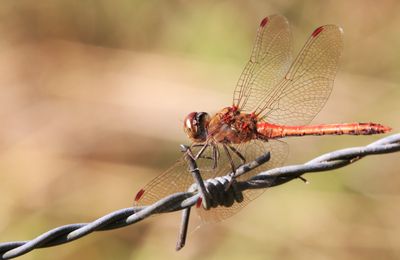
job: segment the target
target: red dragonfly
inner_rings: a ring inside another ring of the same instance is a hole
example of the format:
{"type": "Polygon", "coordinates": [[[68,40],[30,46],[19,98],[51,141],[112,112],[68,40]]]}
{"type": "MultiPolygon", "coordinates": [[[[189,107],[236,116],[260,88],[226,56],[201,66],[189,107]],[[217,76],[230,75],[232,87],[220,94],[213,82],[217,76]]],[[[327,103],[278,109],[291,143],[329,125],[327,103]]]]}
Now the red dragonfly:
{"type": "MultiPolygon", "coordinates": [[[[206,112],[192,112],[184,119],[184,131],[193,143],[191,147],[194,154],[201,153],[196,159],[204,179],[225,175],[246,162],[250,162],[265,152],[270,151],[271,159],[256,170],[238,178],[239,182],[264,170],[282,165],[288,153],[287,144],[277,139],[292,136],[317,135],[369,135],[389,132],[391,128],[375,123],[353,123],[308,125],[325,104],[331,92],[343,46],[343,30],[335,25],[325,25],[315,29],[296,58],[292,62],[292,42],[290,29],[287,19],[280,15],[271,15],[261,21],[251,56],[239,79],[233,94],[233,105],[224,108],[211,117],[206,112]]],[[[186,191],[194,181],[188,170],[184,156],[169,169],[154,179],[136,194],[135,205],[148,205],[172,193],[186,191]]],[[[198,212],[202,220],[206,222],[222,220],[234,214],[252,200],[261,194],[263,190],[246,190],[244,194],[244,202],[235,203],[230,207],[219,207],[206,210],[198,207],[198,212]]]]}

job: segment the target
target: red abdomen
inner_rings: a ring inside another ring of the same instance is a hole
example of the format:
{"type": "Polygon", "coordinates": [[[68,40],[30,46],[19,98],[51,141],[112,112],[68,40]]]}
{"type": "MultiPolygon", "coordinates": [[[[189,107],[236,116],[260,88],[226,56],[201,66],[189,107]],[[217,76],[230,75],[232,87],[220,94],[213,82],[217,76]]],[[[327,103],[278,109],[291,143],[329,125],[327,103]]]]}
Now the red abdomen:
{"type": "Polygon", "coordinates": [[[292,126],[278,125],[272,124],[265,122],[258,122],[257,125],[257,131],[261,138],[271,139],[278,138],[293,136],[316,135],[364,135],[379,134],[389,132],[392,128],[375,123],[355,123],[333,124],[312,125],[300,126],[292,126]]]}

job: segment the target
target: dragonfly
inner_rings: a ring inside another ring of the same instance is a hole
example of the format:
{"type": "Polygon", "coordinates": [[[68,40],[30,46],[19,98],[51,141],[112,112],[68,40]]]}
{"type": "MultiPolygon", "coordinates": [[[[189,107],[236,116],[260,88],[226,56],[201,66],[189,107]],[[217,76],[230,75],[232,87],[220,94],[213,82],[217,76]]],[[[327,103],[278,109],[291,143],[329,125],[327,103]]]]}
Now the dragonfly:
{"type": "MultiPolygon", "coordinates": [[[[261,20],[250,58],[238,80],[233,93],[233,103],[211,116],[205,112],[193,112],[188,114],[184,120],[183,130],[192,142],[190,148],[201,172],[203,179],[207,179],[226,175],[245,163],[253,160],[266,152],[270,152],[270,160],[266,163],[238,178],[240,182],[262,171],[281,166],[288,155],[288,145],[280,139],[288,137],[312,135],[366,135],[388,133],[392,128],[376,123],[348,123],[308,125],[323,107],[330,95],[338,68],[339,59],[343,48],[343,29],[336,25],[326,25],[315,28],[294,61],[292,54],[292,39],[289,24],[283,15],[271,15],[261,20]]],[[[183,156],[169,169],[155,178],[135,195],[135,205],[149,205],[172,193],[186,191],[194,182],[183,156]]],[[[232,216],[261,194],[264,190],[245,190],[243,194],[244,200],[229,207],[221,206],[207,210],[201,207],[196,210],[203,222],[216,222],[232,216]]]]}

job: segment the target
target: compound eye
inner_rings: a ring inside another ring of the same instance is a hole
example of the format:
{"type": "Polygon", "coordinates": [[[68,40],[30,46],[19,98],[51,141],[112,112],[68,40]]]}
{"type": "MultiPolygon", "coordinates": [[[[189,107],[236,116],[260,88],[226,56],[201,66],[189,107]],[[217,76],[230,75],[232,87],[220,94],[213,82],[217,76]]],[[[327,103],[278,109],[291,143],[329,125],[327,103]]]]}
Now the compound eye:
{"type": "Polygon", "coordinates": [[[210,121],[210,117],[208,113],[203,112],[199,112],[201,113],[198,113],[197,118],[198,116],[197,124],[203,127],[208,127],[210,121]]]}
{"type": "Polygon", "coordinates": [[[187,135],[192,141],[199,142],[203,142],[206,140],[207,136],[207,129],[209,124],[210,118],[208,114],[204,112],[192,112],[185,118],[184,123],[184,130],[187,135]]]}
{"type": "Polygon", "coordinates": [[[196,130],[197,132],[197,120],[195,119],[187,119],[186,122],[185,127],[186,125],[186,128],[190,130],[195,132],[196,130]]]}
{"type": "Polygon", "coordinates": [[[185,123],[185,127],[190,130],[192,130],[193,126],[192,125],[192,121],[190,119],[186,119],[185,123]]]}
{"type": "Polygon", "coordinates": [[[187,116],[184,121],[184,129],[187,135],[191,138],[195,138],[198,134],[198,126],[197,113],[195,112],[193,112],[188,115],[187,116]]]}

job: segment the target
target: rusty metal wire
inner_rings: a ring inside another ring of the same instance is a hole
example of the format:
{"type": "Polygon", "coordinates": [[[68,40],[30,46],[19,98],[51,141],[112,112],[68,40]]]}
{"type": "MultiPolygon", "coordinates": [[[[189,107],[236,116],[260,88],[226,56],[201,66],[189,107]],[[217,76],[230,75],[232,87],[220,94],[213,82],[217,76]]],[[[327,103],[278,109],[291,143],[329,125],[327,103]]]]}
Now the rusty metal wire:
{"type": "MultiPolygon", "coordinates": [[[[153,204],[145,207],[134,207],[117,210],[98,219],[89,223],[80,223],[61,226],[44,233],[33,239],[28,241],[17,241],[0,243],[0,259],[10,259],[27,253],[35,249],[54,246],[70,242],[96,231],[104,231],[124,227],[143,220],[151,215],[181,210],[195,205],[200,195],[198,192],[182,192],[168,196],[153,204]]],[[[400,151],[400,134],[394,134],[362,147],[356,147],[339,150],[322,155],[304,164],[287,166],[282,167],[269,170],[252,177],[246,181],[236,183],[236,188],[240,190],[266,188],[277,186],[300,177],[306,173],[333,170],[350,164],[368,155],[391,153],[400,151]]],[[[243,174],[259,163],[252,162],[246,165],[241,168],[243,174]]],[[[264,155],[259,158],[261,162],[268,156],[264,155]]]]}

